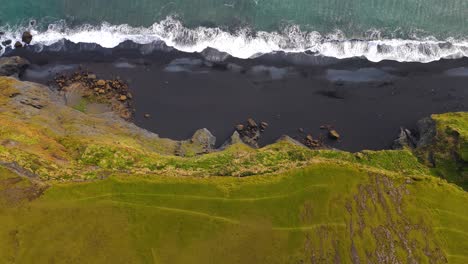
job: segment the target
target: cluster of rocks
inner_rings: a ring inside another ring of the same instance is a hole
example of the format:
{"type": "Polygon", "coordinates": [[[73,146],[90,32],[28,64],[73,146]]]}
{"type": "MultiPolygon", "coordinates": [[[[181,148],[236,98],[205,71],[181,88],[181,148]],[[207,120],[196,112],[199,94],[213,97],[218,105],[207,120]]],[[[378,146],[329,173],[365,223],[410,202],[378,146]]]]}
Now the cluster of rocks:
{"type": "MultiPolygon", "coordinates": [[[[13,46],[16,48],[21,48],[26,45],[29,45],[32,41],[33,37],[31,33],[29,31],[25,31],[22,35],[21,41],[16,41],[13,46]]],[[[1,43],[0,50],[2,49],[2,45],[3,46],[9,46],[12,44],[12,40],[8,39],[7,40],[3,40],[1,43]]],[[[0,32],[0,36],[4,35],[4,32],[0,32]]]]}
{"type": "Polygon", "coordinates": [[[239,135],[240,139],[245,143],[251,146],[255,147],[259,147],[258,142],[260,138],[262,133],[268,128],[269,124],[263,121],[258,124],[257,123],[254,119],[250,118],[248,118],[246,122],[241,124],[236,125],[236,131],[239,135]]]}
{"type": "MultiPolygon", "coordinates": [[[[325,135],[319,135],[318,138],[314,138],[311,134],[308,134],[304,136],[306,137],[302,137],[300,141],[301,143],[310,148],[325,148],[326,146],[324,142],[325,142],[325,135]]],[[[320,129],[325,130],[327,130],[327,137],[332,140],[338,140],[342,137],[340,135],[332,126],[328,125],[324,125],[320,127],[320,129]]],[[[300,128],[299,127],[299,131],[301,134],[305,134],[304,129],[300,128]]]]}
{"type": "Polygon", "coordinates": [[[61,74],[55,77],[54,81],[60,91],[66,92],[72,86],[76,92],[77,86],[83,97],[95,102],[102,103],[106,103],[111,105],[113,111],[117,112],[121,117],[127,120],[131,119],[133,115],[132,105],[131,101],[133,97],[129,91],[127,83],[126,83],[118,78],[111,80],[99,79],[95,74],[84,71],[77,71],[70,75],[65,74],[61,74]]]}

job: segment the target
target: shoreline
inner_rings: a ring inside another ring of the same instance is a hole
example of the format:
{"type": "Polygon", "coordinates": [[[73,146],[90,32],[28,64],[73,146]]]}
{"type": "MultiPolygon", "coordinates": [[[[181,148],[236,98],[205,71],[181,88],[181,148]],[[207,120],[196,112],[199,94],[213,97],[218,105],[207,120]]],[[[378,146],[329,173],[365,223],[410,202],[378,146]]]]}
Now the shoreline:
{"type": "Polygon", "coordinates": [[[220,61],[224,54],[214,51],[208,51],[203,54],[191,54],[180,52],[161,46],[158,51],[143,55],[139,52],[142,47],[130,42],[113,49],[96,48],[91,50],[82,50],[82,45],[68,43],[66,51],[34,53],[27,49],[11,51],[7,56],[18,55],[27,59],[33,64],[20,79],[48,84],[58,72],[73,72],[80,67],[108,79],[118,77],[127,82],[134,97],[132,103],[135,110],[134,123],[163,137],[179,140],[190,138],[196,130],[205,127],[217,137],[216,146],[220,147],[233,133],[236,126],[250,118],[270,124],[258,142],[262,147],[275,141],[284,134],[301,141],[309,134],[316,138],[323,137],[328,147],[349,151],[389,149],[397,137],[401,126],[414,130],[417,121],[431,114],[468,110],[468,91],[465,87],[468,76],[464,75],[468,59],[446,60],[424,64],[418,63],[401,63],[390,61],[375,63],[362,59],[339,60],[321,57],[312,57],[305,54],[268,54],[255,59],[243,60],[228,57],[220,61]],[[320,126],[330,125],[341,134],[340,141],[328,140],[320,126]]]}

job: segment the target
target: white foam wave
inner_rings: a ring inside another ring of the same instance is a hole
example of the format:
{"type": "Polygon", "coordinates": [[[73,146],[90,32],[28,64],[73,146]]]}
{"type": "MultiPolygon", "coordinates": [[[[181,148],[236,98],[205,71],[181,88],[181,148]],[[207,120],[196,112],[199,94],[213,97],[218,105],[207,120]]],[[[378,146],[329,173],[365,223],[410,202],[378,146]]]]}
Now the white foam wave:
{"type": "MultiPolygon", "coordinates": [[[[308,51],[314,54],[342,59],[356,57],[363,57],[375,62],[386,60],[392,60],[402,62],[421,62],[425,63],[446,58],[455,58],[468,57],[468,39],[455,40],[455,39],[439,40],[432,38],[406,40],[402,39],[378,39],[374,33],[369,39],[359,40],[346,40],[341,32],[324,36],[316,32],[302,32],[298,26],[291,26],[280,32],[266,32],[262,31],[254,33],[247,29],[240,30],[234,33],[224,31],[218,28],[209,28],[201,27],[190,29],[183,26],[181,22],[173,18],[168,18],[149,27],[132,27],[128,25],[112,25],[105,23],[99,26],[84,25],[78,28],[68,28],[63,23],[53,24],[45,31],[32,31],[34,37],[31,44],[51,46],[65,39],[75,43],[94,43],[106,48],[113,48],[125,41],[132,41],[139,44],[148,44],[157,41],[163,41],[169,46],[185,52],[201,52],[207,48],[213,48],[219,51],[227,53],[235,57],[246,59],[256,57],[263,54],[281,51],[288,52],[303,52],[308,51]]],[[[21,32],[25,29],[18,29],[14,31],[7,31],[3,38],[13,39],[13,43],[21,38],[21,32]]]]}

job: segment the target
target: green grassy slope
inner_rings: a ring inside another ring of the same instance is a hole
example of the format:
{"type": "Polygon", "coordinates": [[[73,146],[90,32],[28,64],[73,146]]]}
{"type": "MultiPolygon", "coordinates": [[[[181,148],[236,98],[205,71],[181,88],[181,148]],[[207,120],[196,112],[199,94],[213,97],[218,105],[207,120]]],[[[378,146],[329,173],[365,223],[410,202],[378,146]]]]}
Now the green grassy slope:
{"type": "Polygon", "coordinates": [[[467,192],[445,180],[466,188],[468,113],[451,113],[433,116],[436,131],[433,142],[415,151],[410,150],[364,151],[356,154],[332,150],[310,150],[287,139],[260,149],[253,149],[241,144],[235,144],[222,151],[188,157],[179,157],[172,155],[180,144],[195,148],[191,142],[177,142],[154,135],[113,117],[89,115],[65,106],[47,89],[39,85],[0,77],[0,263],[448,263],[468,263],[468,229],[467,192]]]}
{"type": "MultiPolygon", "coordinates": [[[[377,173],[347,165],[328,162],[313,165],[284,174],[241,178],[218,178],[115,176],[97,182],[60,184],[50,187],[40,198],[30,201],[24,199],[18,206],[3,206],[0,218],[0,259],[7,259],[14,263],[254,263],[351,263],[357,259],[364,263],[368,260],[378,263],[405,263],[410,260],[426,263],[446,263],[466,263],[468,256],[468,212],[464,210],[468,201],[467,193],[436,178],[425,176],[409,178],[392,173],[377,173]]],[[[3,172],[2,181],[17,177],[3,172]]],[[[20,181],[19,186],[28,184],[20,181]]],[[[4,200],[9,197],[2,193],[4,200]]]]}

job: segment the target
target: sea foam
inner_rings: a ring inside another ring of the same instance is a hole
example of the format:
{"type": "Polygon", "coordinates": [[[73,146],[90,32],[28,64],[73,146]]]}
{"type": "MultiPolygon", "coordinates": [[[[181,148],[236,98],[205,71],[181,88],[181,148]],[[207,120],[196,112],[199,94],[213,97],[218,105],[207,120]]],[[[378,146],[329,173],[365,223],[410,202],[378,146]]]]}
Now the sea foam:
{"type": "MultiPolygon", "coordinates": [[[[64,39],[76,43],[91,43],[99,45],[105,48],[113,48],[125,41],[132,41],[138,44],[147,44],[162,41],[167,45],[183,52],[201,52],[209,47],[238,58],[247,59],[270,53],[279,52],[297,53],[306,52],[318,56],[334,57],[340,59],[357,57],[366,58],[371,61],[376,62],[384,60],[390,60],[402,62],[419,62],[426,63],[443,59],[450,59],[468,57],[468,39],[454,39],[438,40],[434,38],[408,39],[382,39],[372,36],[367,39],[348,39],[338,31],[333,34],[323,35],[317,32],[304,32],[297,26],[290,26],[279,32],[252,31],[246,28],[234,32],[230,32],[217,28],[208,28],[204,27],[190,28],[184,27],[182,23],[176,19],[170,17],[149,27],[134,27],[127,25],[112,25],[107,23],[97,26],[85,25],[74,28],[69,28],[63,23],[50,24],[48,29],[40,31],[29,28],[0,29],[0,31],[6,31],[1,40],[11,39],[13,44],[21,39],[21,33],[25,30],[30,30],[34,36],[31,44],[40,47],[60,44],[64,39]]],[[[0,52],[5,52],[4,47],[0,52]]]]}

